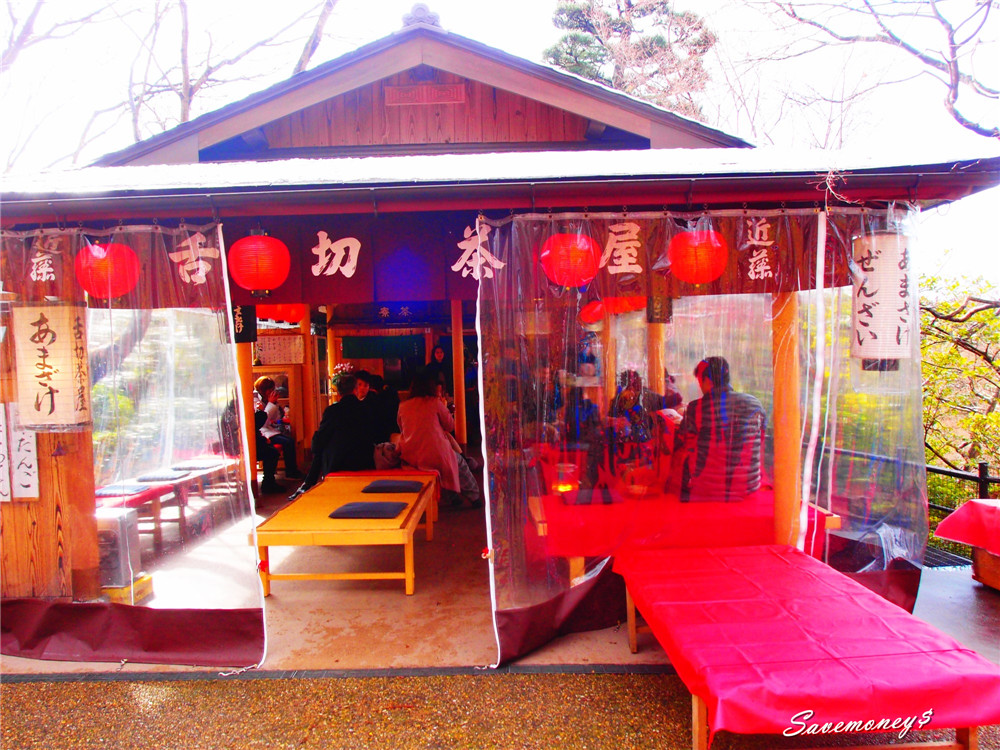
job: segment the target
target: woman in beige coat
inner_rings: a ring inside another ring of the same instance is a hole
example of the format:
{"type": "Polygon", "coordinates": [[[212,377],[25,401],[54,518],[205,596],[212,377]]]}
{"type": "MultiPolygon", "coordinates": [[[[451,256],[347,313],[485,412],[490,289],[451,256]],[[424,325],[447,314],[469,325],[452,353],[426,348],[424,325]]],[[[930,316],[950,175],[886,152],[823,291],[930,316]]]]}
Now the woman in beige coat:
{"type": "Polygon", "coordinates": [[[435,470],[439,472],[442,489],[442,496],[458,502],[463,497],[471,506],[479,503],[479,488],[463,458],[454,448],[450,434],[454,427],[454,420],[446,405],[436,394],[437,379],[431,374],[425,372],[418,375],[412,383],[410,397],[399,405],[398,420],[401,431],[399,450],[402,461],[423,470],[435,470]]]}

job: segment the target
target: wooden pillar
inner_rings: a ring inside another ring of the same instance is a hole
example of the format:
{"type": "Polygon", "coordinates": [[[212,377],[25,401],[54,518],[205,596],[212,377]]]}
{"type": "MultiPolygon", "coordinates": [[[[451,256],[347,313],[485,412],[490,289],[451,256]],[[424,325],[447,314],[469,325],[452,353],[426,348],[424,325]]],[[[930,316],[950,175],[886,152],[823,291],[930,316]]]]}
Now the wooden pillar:
{"type": "Polygon", "coordinates": [[[452,350],[453,370],[453,394],[455,405],[455,428],[456,440],[464,448],[467,444],[466,403],[464,383],[465,378],[464,367],[464,352],[462,303],[461,299],[451,299],[451,306],[452,350]]]}
{"type": "Polygon", "coordinates": [[[432,351],[435,345],[434,343],[433,330],[429,328],[424,330],[425,356],[425,364],[429,364],[432,359],[432,351]]]}
{"type": "Polygon", "coordinates": [[[41,467],[40,482],[55,499],[57,506],[68,507],[68,535],[72,593],[74,601],[89,601],[99,598],[101,591],[100,561],[96,512],[93,442],[92,430],[64,433],[38,433],[38,448],[41,467]],[[41,460],[43,456],[50,457],[46,462],[41,460]]]}
{"type": "Polygon", "coordinates": [[[253,369],[253,343],[236,343],[238,385],[241,395],[243,407],[243,419],[245,427],[248,450],[247,458],[252,484],[256,491],[256,449],[254,411],[254,404],[252,395],[254,378],[253,369]]]}
{"type": "Polygon", "coordinates": [[[775,542],[781,544],[795,544],[797,539],[801,498],[801,418],[799,372],[799,343],[798,298],[796,292],[775,294],[772,300],[772,356],[774,383],[774,478],[775,500],[775,542]]]}
{"type": "Polygon", "coordinates": [[[648,387],[655,392],[662,394],[665,392],[664,374],[665,368],[664,333],[665,323],[647,323],[647,367],[646,382],[648,387]]]}
{"type": "Polygon", "coordinates": [[[303,338],[304,356],[301,397],[303,406],[303,424],[294,426],[298,443],[308,447],[318,424],[317,411],[317,400],[318,390],[315,345],[311,331],[311,324],[310,313],[307,304],[307,311],[305,317],[299,323],[303,338]]]}
{"type": "Polygon", "coordinates": [[[604,415],[611,400],[616,395],[617,380],[616,376],[617,368],[616,338],[612,329],[614,324],[614,317],[607,317],[600,333],[602,344],[603,360],[601,364],[604,389],[604,397],[599,405],[600,413],[604,415]]]}
{"type": "MultiPolygon", "coordinates": [[[[340,350],[337,344],[338,340],[332,333],[331,323],[333,316],[333,304],[326,304],[327,314],[327,344],[326,351],[328,376],[332,377],[335,371],[335,367],[340,362],[339,358],[340,350]]],[[[331,384],[328,388],[328,404],[332,404],[339,398],[336,390],[331,384]]]]}

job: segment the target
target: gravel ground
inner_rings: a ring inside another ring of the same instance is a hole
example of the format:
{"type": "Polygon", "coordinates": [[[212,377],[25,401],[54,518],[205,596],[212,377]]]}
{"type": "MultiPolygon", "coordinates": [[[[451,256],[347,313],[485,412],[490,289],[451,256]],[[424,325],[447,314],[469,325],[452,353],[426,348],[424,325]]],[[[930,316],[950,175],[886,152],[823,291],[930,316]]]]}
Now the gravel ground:
{"type": "MultiPolygon", "coordinates": [[[[6,750],[37,748],[219,749],[242,748],[499,748],[690,748],[690,697],[680,680],[671,674],[515,674],[498,672],[471,675],[305,678],[268,679],[252,675],[236,678],[129,680],[6,681],[0,688],[0,746],[6,750]]],[[[721,732],[712,745],[713,750],[756,750],[794,746],[783,738],[737,736],[721,732]]],[[[868,745],[886,741],[884,734],[821,738],[824,746],[868,745]]],[[[980,730],[980,749],[1000,750],[1000,725],[980,730]]],[[[953,739],[953,731],[912,733],[907,741],[953,739]]]]}

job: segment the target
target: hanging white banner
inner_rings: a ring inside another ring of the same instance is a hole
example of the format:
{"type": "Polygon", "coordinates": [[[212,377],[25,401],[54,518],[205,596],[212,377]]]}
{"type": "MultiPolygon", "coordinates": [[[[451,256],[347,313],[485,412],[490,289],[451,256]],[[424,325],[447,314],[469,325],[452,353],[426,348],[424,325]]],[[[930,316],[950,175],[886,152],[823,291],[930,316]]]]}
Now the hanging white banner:
{"type": "Polygon", "coordinates": [[[907,236],[892,232],[877,232],[853,239],[853,257],[857,266],[853,287],[853,335],[851,345],[851,355],[857,358],[878,360],[907,359],[911,357],[911,329],[915,313],[915,309],[910,280],[907,236]]]}
{"type": "Polygon", "coordinates": [[[19,422],[16,404],[11,403],[7,405],[7,421],[9,428],[9,452],[11,463],[11,493],[14,500],[39,499],[39,468],[37,452],[37,437],[34,431],[17,428],[19,422]]]}
{"type": "Polygon", "coordinates": [[[19,306],[13,308],[13,330],[15,346],[19,416],[21,427],[38,430],[89,424],[92,418],[91,409],[86,327],[86,307],[73,305],[51,305],[47,306],[19,306]]]}

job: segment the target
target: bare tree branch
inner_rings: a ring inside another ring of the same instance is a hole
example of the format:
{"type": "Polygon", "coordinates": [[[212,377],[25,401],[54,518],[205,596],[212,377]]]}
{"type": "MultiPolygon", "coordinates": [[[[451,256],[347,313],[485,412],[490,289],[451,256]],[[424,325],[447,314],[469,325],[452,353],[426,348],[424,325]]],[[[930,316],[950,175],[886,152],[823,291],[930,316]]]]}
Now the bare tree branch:
{"type": "Polygon", "coordinates": [[[325,0],[325,1],[311,33],[305,44],[299,59],[293,70],[293,75],[305,71],[312,57],[315,53],[322,38],[324,28],[338,0],[325,0]]]}
{"type": "Polygon", "coordinates": [[[996,3],[991,0],[966,0],[948,3],[948,9],[957,20],[953,21],[944,13],[942,0],[894,0],[890,2],[875,0],[843,0],[839,2],[792,2],[788,0],[746,1],[747,5],[764,8],[816,34],[798,40],[798,47],[790,46],[786,52],[776,52],[776,59],[787,59],[812,54],[825,47],[849,44],[873,44],[885,46],[906,54],[946,87],[944,108],[955,121],[972,132],[987,137],[1000,138],[1000,124],[983,123],[968,115],[959,102],[961,93],[992,100],[1000,98],[1000,87],[996,82],[996,70],[976,71],[974,53],[987,28],[996,28],[991,11],[996,3]],[[931,40],[931,33],[943,40],[938,48],[931,40]]]}
{"type": "Polygon", "coordinates": [[[12,2],[7,0],[7,13],[11,23],[11,30],[4,49],[0,53],[0,69],[6,69],[13,64],[21,52],[30,47],[40,43],[63,39],[74,33],[81,27],[98,19],[113,3],[84,15],[60,21],[54,21],[41,30],[35,28],[45,0],[36,0],[24,20],[18,19],[12,2]]]}

